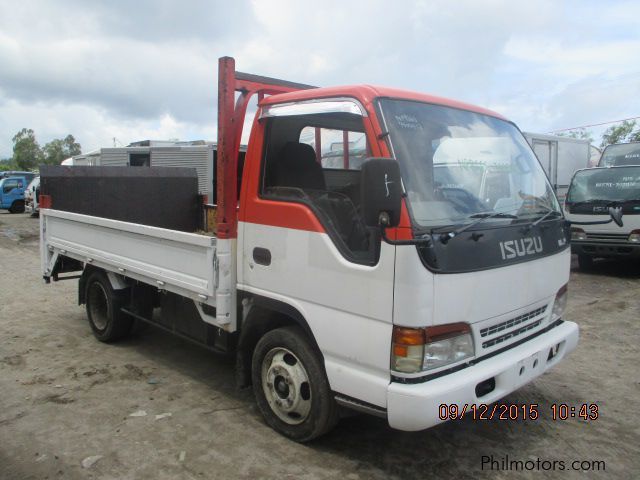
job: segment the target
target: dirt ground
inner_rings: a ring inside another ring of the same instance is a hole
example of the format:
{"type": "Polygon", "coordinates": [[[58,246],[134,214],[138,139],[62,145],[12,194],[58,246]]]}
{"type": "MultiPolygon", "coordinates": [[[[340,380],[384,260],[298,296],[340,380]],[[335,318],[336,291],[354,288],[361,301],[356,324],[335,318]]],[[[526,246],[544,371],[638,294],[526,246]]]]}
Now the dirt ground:
{"type": "Polygon", "coordinates": [[[637,478],[640,473],[640,422],[636,409],[640,391],[639,359],[640,327],[640,264],[600,262],[589,275],[572,270],[567,318],[579,322],[582,336],[577,350],[557,367],[503,401],[511,404],[539,403],[540,417],[535,421],[453,421],[423,432],[408,433],[391,430],[384,420],[363,415],[345,417],[332,433],[308,445],[298,445],[281,437],[263,423],[249,391],[236,391],[231,361],[152,329],[114,345],[104,345],[93,338],[82,307],[77,305],[77,280],[44,285],[40,275],[37,219],[0,212],[0,479],[202,479],[207,478],[356,479],[595,478],[637,478]],[[552,421],[551,404],[598,404],[599,419],[552,421]],[[565,461],[565,470],[547,470],[544,463],[535,470],[497,470],[501,461],[565,461]],[[582,472],[570,470],[572,460],[605,461],[605,470],[582,472]],[[495,459],[494,470],[482,462],[484,456],[495,459]]]}

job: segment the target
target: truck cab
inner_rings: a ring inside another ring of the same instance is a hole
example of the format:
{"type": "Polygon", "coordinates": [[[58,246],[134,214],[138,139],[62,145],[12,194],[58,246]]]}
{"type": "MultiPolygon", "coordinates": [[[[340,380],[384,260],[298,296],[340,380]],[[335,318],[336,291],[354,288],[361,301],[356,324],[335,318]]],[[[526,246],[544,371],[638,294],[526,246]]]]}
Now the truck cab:
{"type": "MultiPolygon", "coordinates": [[[[579,170],[573,177],[564,207],[566,218],[573,222],[603,221],[607,218],[611,207],[620,208],[624,218],[622,227],[614,223],[575,226],[571,228],[572,252],[577,254],[580,269],[590,269],[595,258],[616,258],[621,259],[640,258],[640,165],[631,165],[627,166],[623,165],[579,170]]],[[[624,159],[631,152],[627,151],[619,155],[624,159]]]]}
{"type": "Polygon", "coordinates": [[[14,176],[10,177],[6,177],[0,180],[0,209],[5,209],[12,213],[21,213],[25,211],[24,192],[28,183],[26,178],[22,176],[14,176]]]}
{"type": "Polygon", "coordinates": [[[621,166],[636,165],[640,165],[640,142],[633,142],[629,143],[608,145],[603,151],[598,164],[599,167],[621,166]]]}
{"type": "Polygon", "coordinates": [[[288,304],[305,318],[322,352],[329,382],[344,401],[366,402],[374,410],[383,411],[392,426],[407,430],[426,428],[439,422],[437,404],[492,402],[548,369],[577,344],[577,325],[561,320],[569,272],[570,255],[568,233],[557,199],[541,167],[517,127],[496,113],[432,96],[368,86],[346,88],[308,90],[269,97],[261,103],[248,150],[240,204],[238,230],[238,289],[288,304]],[[363,182],[354,168],[323,168],[321,141],[325,129],[342,131],[347,138],[365,136],[367,156],[394,159],[401,173],[402,201],[398,224],[386,233],[392,242],[384,241],[378,228],[370,227],[363,217],[365,190],[377,187],[363,182]],[[468,171],[470,178],[450,188],[437,184],[439,157],[452,162],[472,162],[479,167],[468,171]],[[479,198],[487,171],[499,172],[506,187],[493,199],[479,198]],[[269,252],[268,263],[255,256],[257,252],[269,252]],[[319,131],[312,139],[301,134],[309,129],[319,131]]]}

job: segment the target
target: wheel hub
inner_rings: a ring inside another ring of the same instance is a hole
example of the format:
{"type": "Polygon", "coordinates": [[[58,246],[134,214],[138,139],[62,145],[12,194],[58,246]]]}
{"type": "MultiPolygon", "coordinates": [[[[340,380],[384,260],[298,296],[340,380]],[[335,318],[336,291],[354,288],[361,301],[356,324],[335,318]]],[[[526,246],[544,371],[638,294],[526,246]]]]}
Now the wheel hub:
{"type": "Polygon", "coordinates": [[[279,347],[270,350],[264,358],[262,365],[262,386],[266,399],[274,413],[284,422],[291,425],[296,425],[304,422],[310,413],[311,405],[311,394],[309,378],[305,369],[299,358],[287,349],[279,347]]]}

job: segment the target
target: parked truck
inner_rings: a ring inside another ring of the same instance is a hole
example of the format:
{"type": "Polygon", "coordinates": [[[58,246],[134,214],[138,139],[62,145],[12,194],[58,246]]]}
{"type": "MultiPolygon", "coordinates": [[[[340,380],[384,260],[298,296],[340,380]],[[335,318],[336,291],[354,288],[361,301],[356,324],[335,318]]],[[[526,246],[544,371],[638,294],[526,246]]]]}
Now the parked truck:
{"type": "Polygon", "coordinates": [[[592,153],[591,145],[588,140],[561,136],[524,132],[525,137],[533,149],[550,181],[560,202],[564,201],[572,176],[577,170],[589,167],[592,153]]]}
{"type": "Polygon", "coordinates": [[[40,205],[42,274],[47,281],[79,276],[79,302],[85,305],[90,326],[98,339],[109,343],[128,334],[134,321],[150,322],[214,350],[235,353],[239,386],[252,386],[260,410],[269,426],[293,440],[306,442],[328,431],[338,420],[341,406],[386,418],[392,428],[411,431],[429,428],[450,418],[447,412],[497,401],[555,366],[578,345],[578,325],[564,319],[570,263],[569,229],[552,188],[526,140],[514,124],[495,112],[452,100],[383,87],[360,86],[320,88],[237,72],[232,57],[219,60],[216,229],[213,236],[58,210],[43,186],[40,205]],[[448,162],[490,164],[508,177],[510,188],[496,193],[490,203],[478,198],[477,186],[487,169],[468,169],[448,186],[434,180],[440,151],[448,162]],[[254,95],[259,101],[243,166],[237,163],[246,106],[254,95]],[[321,145],[329,130],[342,132],[344,148],[321,145]],[[358,161],[349,161],[351,138],[362,138],[365,147],[358,146],[358,161]],[[344,162],[322,160],[328,150],[341,151],[344,162]]]}
{"type": "Polygon", "coordinates": [[[23,213],[25,210],[25,206],[24,195],[25,189],[29,182],[26,176],[11,176],[0,179],[0,209],[5,209],[12,213],[23,213]]]}
{"type": "MultiPolygon", "coordinates": [[[[199,193],[206,196],[211,202],[215,200],[215,186],[213,182],[217,159],[217,143],[201,141],[158,141],[146,140],[132,143],[125,147],[106,147],[84,154],[72,157],[67,165],[80,166],[95,166],[168,167],[189,167],[197,170],[199,193]]],[[[239,164],[243,164],[246,146],[240,145],[239,164]]]]}
{"type": "Polygon", "coordinates": [[[32,217],[37,217],[39,214],[39,204],[40,182],[40,176],[35,176],[28,185],[24,192],[25,210],[26,212],[31,214],[32,217]]]}
{"type": "Polygon", "coordinates": [[[640,142],[631,142],[629,143],[608,145],[603,151],[598,164],[599,167],[621,166],[640,165],[640,142]]]}
{"type": "MultiPolygon", "coordinates": [[[[640,165],[628,165],[624,164],[625,154],[629,158],[629,150],[621,154],[622,160],[618,166],[601,167],[579,170],[573,177],[564,207],[566,218],[573,222],[606,219],[612,206],[620,209],[624,216],[624,224],[599,224],[577,227],[572,227],[572,252],[577,254],[579,267],[584,270],[590,269],[595,258],[614,258],[623,260],[640,259],[640,165]]],[[[640,149],[636,149],[636,154],[640,153],[640,149]]]]}

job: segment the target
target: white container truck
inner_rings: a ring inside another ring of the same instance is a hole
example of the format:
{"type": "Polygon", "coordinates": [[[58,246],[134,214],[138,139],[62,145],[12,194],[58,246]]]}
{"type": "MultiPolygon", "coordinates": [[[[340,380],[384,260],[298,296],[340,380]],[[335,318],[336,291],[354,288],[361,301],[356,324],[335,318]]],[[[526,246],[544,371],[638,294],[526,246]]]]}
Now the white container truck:
{"type": "Polygon", "coordinates": [[[590,167],[591,147],[588,140],[559,136],[526,132],[522,132],[539,160],[553,187],[560,202],[564,201],[573,174],[579,169],[590,167]]]}

